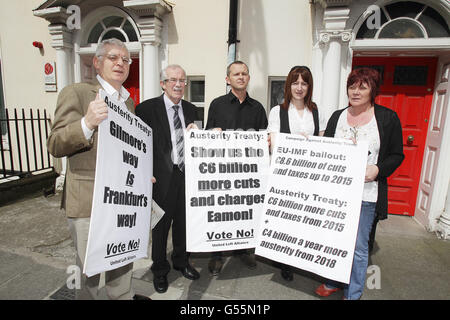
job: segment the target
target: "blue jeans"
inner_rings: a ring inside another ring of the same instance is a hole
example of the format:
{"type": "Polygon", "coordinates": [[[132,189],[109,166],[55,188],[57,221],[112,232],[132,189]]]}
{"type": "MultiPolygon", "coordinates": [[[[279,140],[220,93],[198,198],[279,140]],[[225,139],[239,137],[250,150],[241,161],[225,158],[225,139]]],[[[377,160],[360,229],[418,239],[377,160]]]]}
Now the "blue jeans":
{"type": "Polygon", "coordinates": [[[351,300],[356,300],[360,298],[363,292],[365,286],[366,274],[368,265],[369,251],[369,238],[375,215],[376,202],[368,202],[362,201],[359,223],[353,261],[349,284],[342,284],[334,281],[330,281],[325,284],[329,288],[335,288],[342,287],[344,291],[344,298],[351,300]]]}

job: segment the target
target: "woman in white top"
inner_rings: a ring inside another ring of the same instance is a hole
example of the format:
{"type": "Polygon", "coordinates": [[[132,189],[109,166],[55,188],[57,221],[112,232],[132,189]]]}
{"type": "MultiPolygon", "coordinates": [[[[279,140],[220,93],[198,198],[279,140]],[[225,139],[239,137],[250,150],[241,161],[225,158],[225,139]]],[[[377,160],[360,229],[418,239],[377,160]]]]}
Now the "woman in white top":
{"type": "MultiPolygon", "coordinates": [[[[319,114],[316,104],[312,102],[313,86],[313,78],[311,72],[307,66],[295,66],[290,71],[285,82],[284,95],[284,102],[272,108],[269,115],[269,122],[267,130],[270,134],[268,139],[272,150],[274,145],[276,145],[276,136],[278,132],[295,134],[310,135],[323,135],[326,126],[326,122],[319,114]]],[[[281,263],[281,274],[284,279],[288,281],[293,281],[293,273],[291,267],[281,263]]]]}
{"type": "Polygon", "coordinates": [[[379,90],[381,81],[380,74],[376,70],[369,68],[360,68],[352,71],[347,80],[347,93],[350,104],[347,108],[335,111],[329,119],[325,133],[325,137],[331,137],[351,139],[356,143],[360,141],[367,141],[369,145],[368,157],[360,160],[366,162],[366,169],[361,208],[353,261],[349,284],[343,284],[332,281],[328,281],[317,288],[315,292],[320,296],[326,297],[343,288],[344,299],[352,300],[361,298],[364,289],[369,257],[369,237],[375,221],[387,218],[388,208],[388,190],[387,179],[400,165],[404,159],[403,148],[402,127],[399,119],[395,111],[379,105],[374,102],[379,90]]]}

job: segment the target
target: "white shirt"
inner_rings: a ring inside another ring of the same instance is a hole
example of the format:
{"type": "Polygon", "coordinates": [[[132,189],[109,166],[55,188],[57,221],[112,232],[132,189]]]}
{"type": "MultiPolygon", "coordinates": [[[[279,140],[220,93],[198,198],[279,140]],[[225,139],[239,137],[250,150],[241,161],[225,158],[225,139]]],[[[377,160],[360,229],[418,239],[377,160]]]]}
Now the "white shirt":
{"type": "MultiPolygon", "coordinates": [[[[291,134],[299,134],[303,133],[307,135],[313,135],[315,128],[313,115],[311,111],[306,107],[305,107],[303,111],[303,115],[301,116],[294,105],[290,103],[288,111],[289,127],[291,134]]],[[[267,131],[270,133],[272,133],[273,139],[271,143],[271,151],[277,143],[278,136],[277,133],[280,132],[280,110],[281,106],[277,105],[271,109],[269,116],[267,131]]],[[[325,130],[326,126],[325,120],[319,111],[319,132],[325,130]]]]}
{"type": "MultiPolygon", "coordinates": [[[[289,126],[291,134],[299,134],[304,133],[308,135],[313,135],[315,130],[313,115],[311,111],[306,107],[304,109],[301,117],[295,106],[291,103],[288,110],[289,126]]],[[[280,132],[280,106],[278,105],[271,109],[269,116],[267,132],[280,132]]],[[[319,132],[324,131],[326,127],[326,122],[319,111],[319,132]]]]}
{"type": "MultiPolygon", "coordinates": [[[[96,77],[102,88],[106,91],[108,95],[112,96],[115,100],[122,102],[124,102],[129,98],[130,94],[122,85],[119,92],[107,82],[99,75],[96,76],[96,77]]],[[[87,140],[91,139],[92,136],[95,130],[90,130],[86,125],[84,117],[81,120],[81,124],[83,132],[87,140]]]]}
{"type": "MultiPolygon", "coordinates": [[[[356,141],[368,141],[368,150],[367,165],[375,164],[376,165],[380,148],[380,139],[375,116],[374,115],[368,124],[355,128],[350,126],[347,121],[347,109],[341,113],[336,128],[335,137],[338,138],[350,139],[355,136],[356,141]]],[[[361,200],[371,202],[376,202],[378,195],[378,181],[364,182],[363,196],[361,200]]]]}
{"type": "MultiPolygon", "coordinates": [[[[174,120],[173,120],[175,113],[175,111],[173,107],[175,104],[164,94],[163,96],[166,109],[169,123],[171,136],[172,146],[172,155],[171,153],[173,164],[178,164],[179,163],[177,150],[176,149],[176,135],[174,125],[174,120]]],[[[182,108],[182,101],[181,99],[177,105],[179,106],[178,113],[178,115],[181,121],[181,123],[184,129],[186,128],[185,123],[184,116],[182,108]]]]}

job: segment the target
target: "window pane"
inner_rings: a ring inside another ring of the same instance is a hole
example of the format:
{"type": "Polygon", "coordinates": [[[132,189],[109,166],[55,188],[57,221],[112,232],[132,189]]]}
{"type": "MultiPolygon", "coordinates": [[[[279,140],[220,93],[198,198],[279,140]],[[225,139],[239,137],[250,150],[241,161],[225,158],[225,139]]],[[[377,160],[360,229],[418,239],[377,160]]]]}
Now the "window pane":
{"type": "Polygon", "coordinates": [[[284,102],[284,92],[285,80],[274,80],[270,82],[271,86],[270,91],[270,108],[271,108],[284,102]]]}
{"type": "MultiPolygon", "coordinates": [[[[370,18],[374,15],[370,15],[366,20],[361,26],[357,34],[356,39],[373,39],[378,29],[374,28],[375,29],[369,29],[367,26],[367,20],[370,19],[372,20],[374,18],[370,18]]],[[[387,21],[386,15],[385,15],[383,10],[380,10],[380,26],[384,25],[388,20],[387,21]]]]}
{"type": "Polygon", "coordinates": [[[205,81],[203,80],[192,80],[194,81],[190,81],[190,98],[191,102],[204,102],[205,98],[204,96],[205,88],[205,81]]]}
{"type": "Polygon", "coordinates": [[[120,27],[124,19],[123,17],[113,16],[112,16],[105,18],[103,21],[106,27],[106,28],[113,27],[120,27]]]}
{"type": "Polygon", "coordinates": [[[424,25],[429,37],[450,37],[450,32],[447,24],[441,15],[436,11],[429,7],[422,13],[418,20],[424,25]]]}
{"type": "Polygon", "coordinates": [[[428,70],[428,66],[395,66],[393,84],[396,85],[404,85],[419,86],[423,86],[427,84],[428,70]]]}
{"type": "Polygon", "coordinates": [[[130,42],[138,41],[138,38],[134,29],[130,22],[127,20],[124,25],[123,28],[124,32],[126,33],[128,37],[130,42]]]}
{"type": "Polygon", "coordinates": [[[104,30],[102,25],[99,23],[97,23],[92,30],[89,35],[88,39],[88,43],[97,43],[101,34],[103,31],[104,30]]]}
{"type": "Polygon", "coordinates": [[[113,38],[116,38],[122,41],[122,42],[126,42],[126,40],[124,36],[120,31],[116,30],[111,30],[107,32],[106,33],[103,37],[102,40],[113,38]]]}
{"type": "Polygon", "coordinates": [[[412,18],[414,19],[420,11],[424,8],[424,4],[422,4],[410,1],[400,1],[402,2],[398,2],[385,6],[385,7],[392,20],[399,17],[407,17],[412,18]]]}
{"type": "Polygon", "coordinates": [[[416,23],[410,20],[404,19],[400,19],[391,22],[384,27],[383,28],[379,35],[379,38],[423,38],[424,36],[422,31],[416,23]]]}

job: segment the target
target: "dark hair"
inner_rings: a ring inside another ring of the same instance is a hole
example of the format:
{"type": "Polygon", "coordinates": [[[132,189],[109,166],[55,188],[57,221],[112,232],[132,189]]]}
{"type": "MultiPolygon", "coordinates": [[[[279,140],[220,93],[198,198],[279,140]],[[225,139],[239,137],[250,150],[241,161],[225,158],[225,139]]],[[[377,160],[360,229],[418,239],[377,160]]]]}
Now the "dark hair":
{"type": "Polygon", "coordinates": [[[299,76],[308,84],[308,90],[304,100],[306,107],[311,111],[317,108],[316,103],[312,102],[313,84],[313,78],[311,72],[309,68],[305,66],[294,66],[290,71],[285,82],[284,95],[284,102],[279,106],[287,111],[292,97],[291,87],[292,83],[296,82],[299,76]]]}
{"type": "Polygon", "coordinates": [[[230,69],[232,65],[236,64],[245,65],[246,69],[247,67],[247,71],[249,74],[249,69],[246,63],[245,63],[241,61],[237,60],[229,64],[226,71],[227,77],[231,76],[230,75],[231,70],[230,69]]]}
{"type": "Polygon", "coordinates": [[[347,81],[347,96],[348,94],[348,90],[351,85],[365,83],[369,85],[371,90],[371,103],[374,104],[376,96],[378,95],[381,81],[379,72],[375,69],[366,67],[361,67],[363,68],[358,68],[353,70],[349,75],[347,81]]]}

